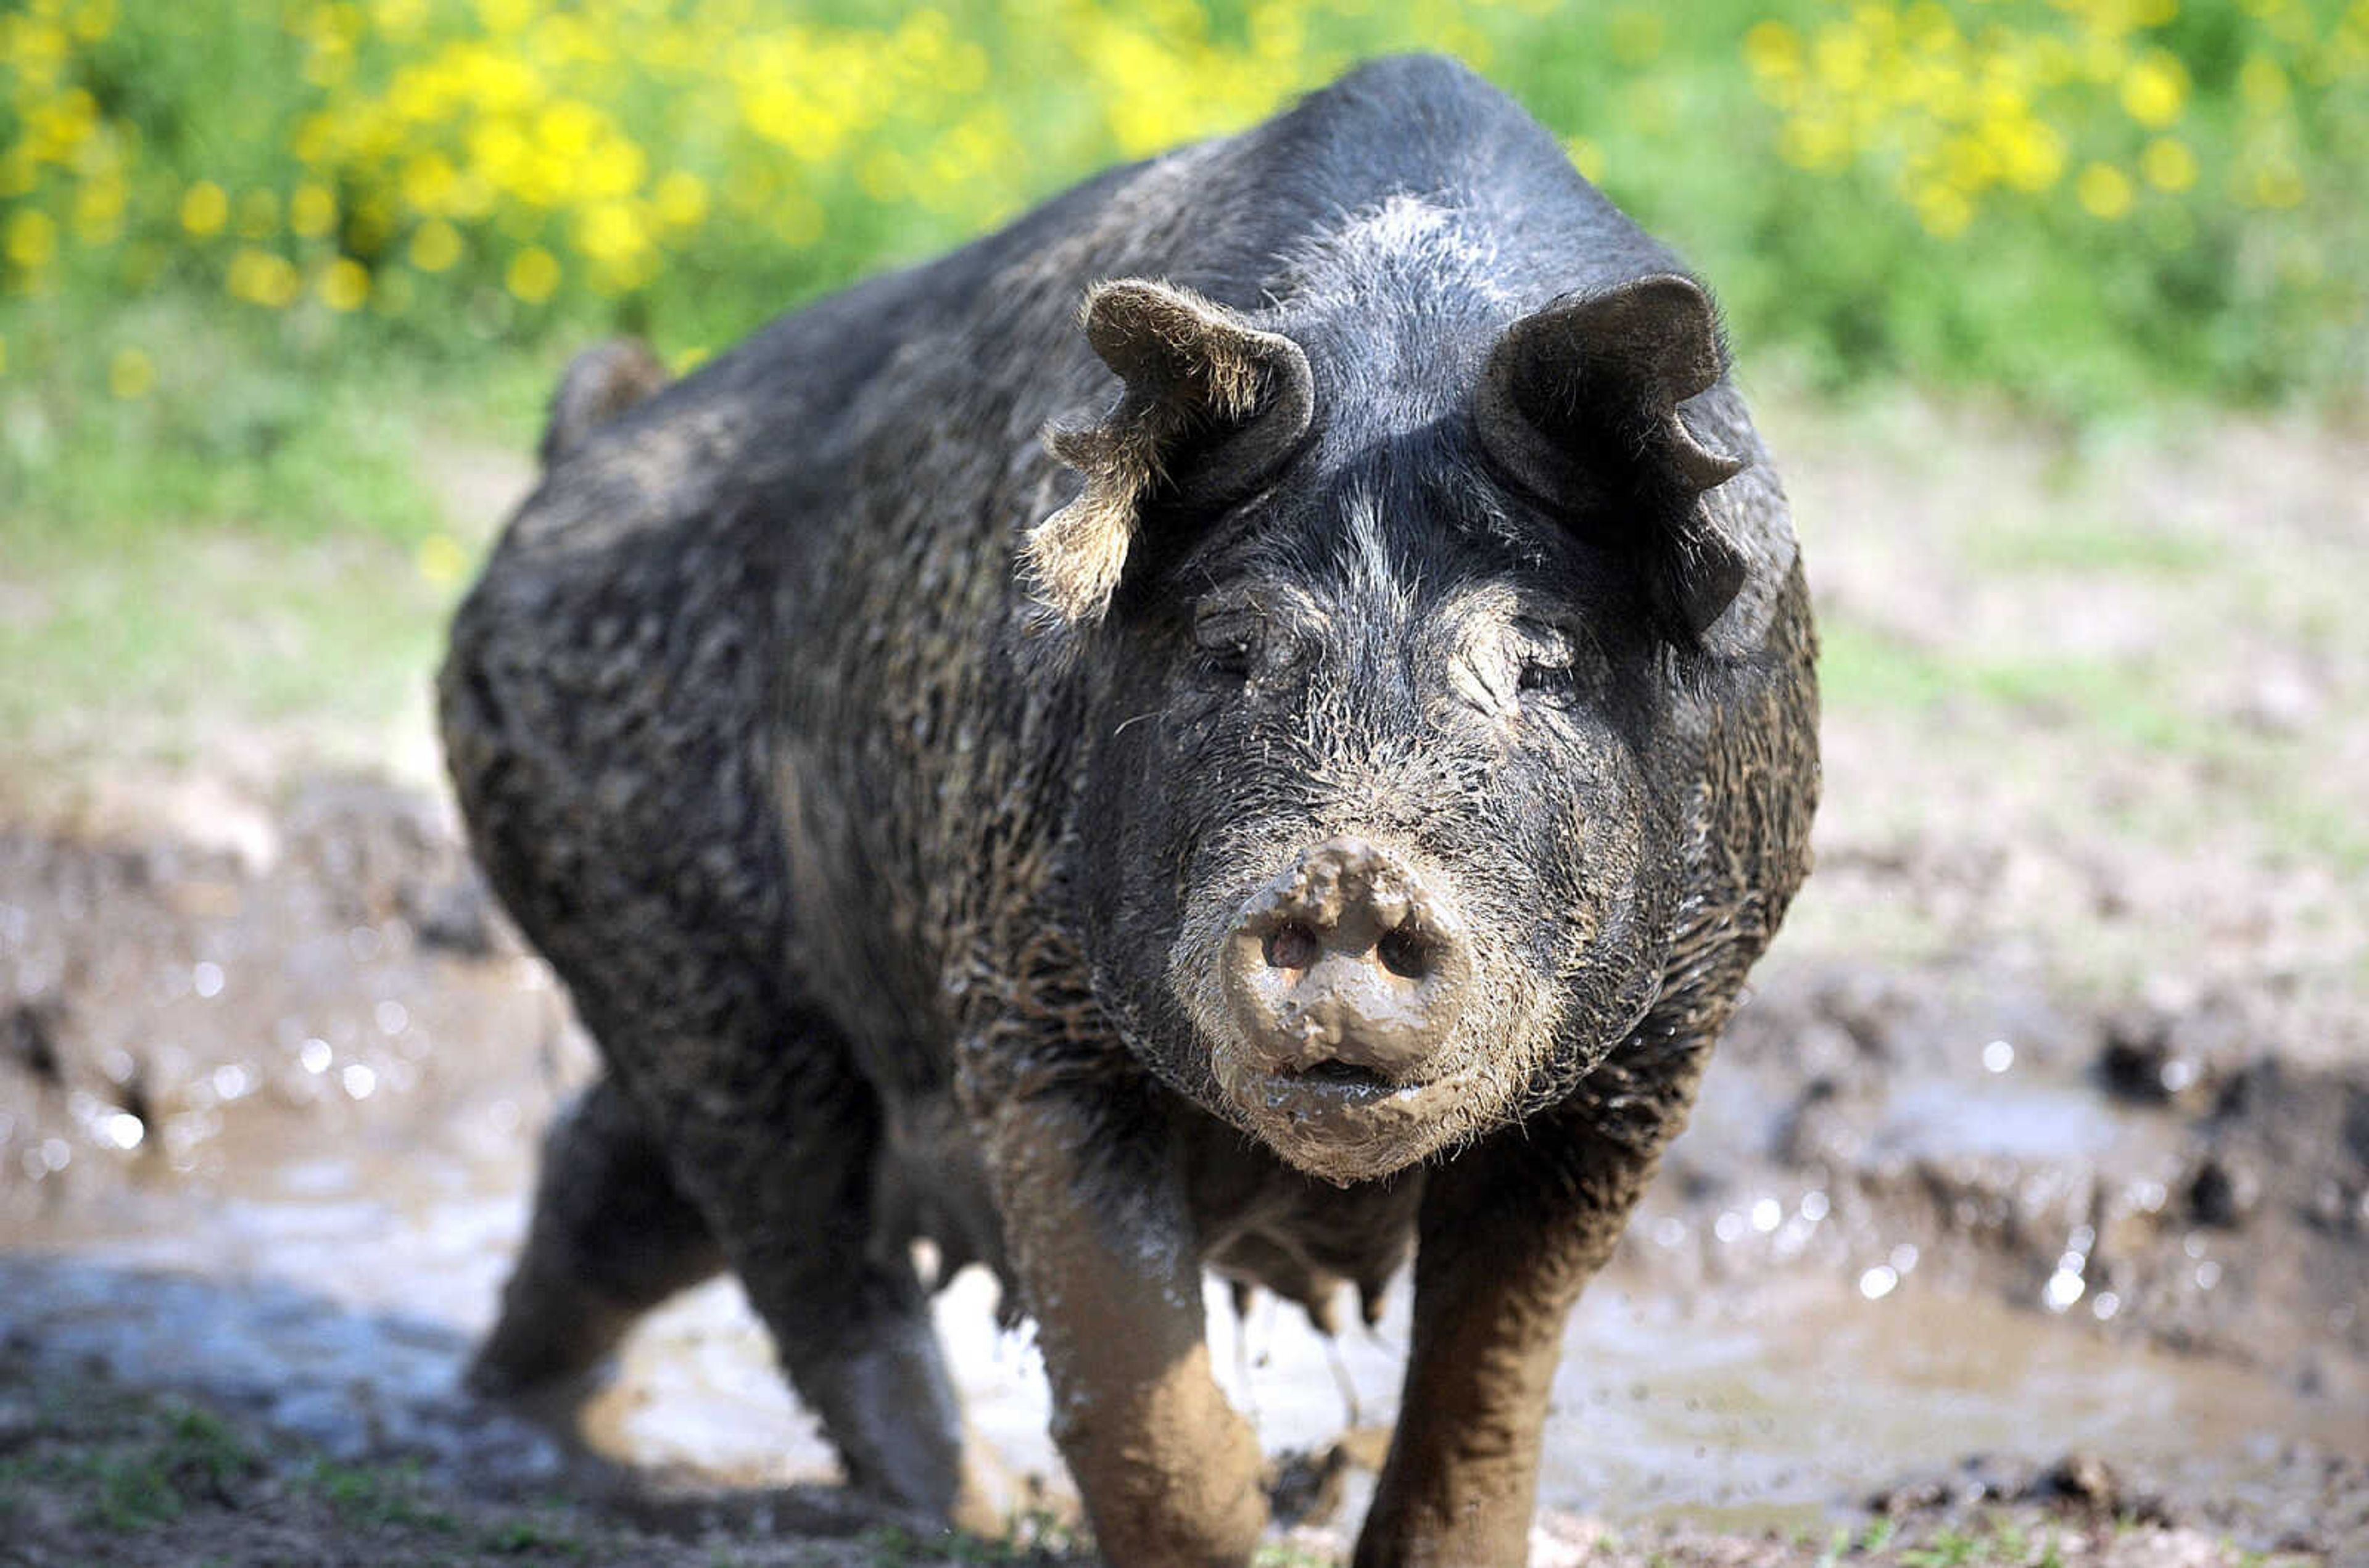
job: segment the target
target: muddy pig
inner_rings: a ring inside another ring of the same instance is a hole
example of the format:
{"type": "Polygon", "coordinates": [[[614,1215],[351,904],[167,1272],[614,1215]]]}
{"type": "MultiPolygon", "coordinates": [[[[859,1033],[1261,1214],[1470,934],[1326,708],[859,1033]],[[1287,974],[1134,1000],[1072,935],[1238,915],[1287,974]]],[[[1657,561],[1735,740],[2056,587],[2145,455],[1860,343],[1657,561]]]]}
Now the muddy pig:
{"type": "Polygon", "coordinates": [[[1203,1271],[1283,1293],[1328,1325],[1340,1293],[1368,1312],[1411,1253],[1414,1310],[1400,1418],[1356,1562],[1506,1566],[1524,1558],[1550,1380],[1565,1317],[1684,1119],[1707,1053],[1803,873],[1816,781],[1813,630],[1784,498],[1735,390],[1706,291],[1572,169],[1551,135],[1459,65],[1407,58],[1368,65],[1261,127],[1103,175],[955,254],[823,299],[666,387],[631,353],[585,362],[558,403],[545,471],[457,616],[441,687],[443,736],[475,848],[507,907],[566,981],[608,1071],[549,1132],[531,1234],[475,1378],[508,1389],[582,1370],[660,1299],[722,1268],[736,1272],[855,1486],[943,1520],[978,1516],[912,1242],[997,1268],[1046,1356],[1058,1442],[1113,1563],[1243,1564],[1265,1520],[1255,1438],[1212,1382],[1203,1323],[1203,1271]]]}

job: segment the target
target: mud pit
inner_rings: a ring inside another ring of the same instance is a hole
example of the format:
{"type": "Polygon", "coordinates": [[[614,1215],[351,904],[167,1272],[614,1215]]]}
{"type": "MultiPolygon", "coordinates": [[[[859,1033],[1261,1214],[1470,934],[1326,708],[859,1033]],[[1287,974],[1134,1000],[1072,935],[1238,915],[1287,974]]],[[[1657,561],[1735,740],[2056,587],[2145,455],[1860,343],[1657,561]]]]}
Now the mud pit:
{"type": "MultiPolygon", "coordinates": [[[[1938,432],[1905,429],[1896,467],[1819,467],[1814,425],[1785,444],[1814,454],[1796,480],[1828,602],[1831,783],[1819,874],[1711,1071],[1700,1110],[1615,1261],[1575,1313],[1549,1430],[1536,1562],[1815,1562],[1837,1537],[1880,1559],[1920,1541],[2009,1540],[2131,1563],[2234,1562],[2233,1547],[2360,1562],[2369,1553],[2369,1040],[2359,853],[2314,841],[2323,819],[2369,818],[2369,640],[2312,597],[2363,578],[2360,504],[2318,436],[2248,431],[2201,448],[2186,475],[2105,463],[2067,492],[2025,445],[1952,429],[1988,486],[1951,486],[1917,559],[1883,523],[1938,432]],[[1989,681],[1994,644],[2084,659],[2099,640],[2134,648],[2164,705],[2252,737],[2236,754],[2119,739],[2082,692],[1975,707],[1892,700],[1901,668],[1989,681]],[[1984,532],[2024,502],[2055,517],[2107,507],[2208,552],[2243,510],[2249,566],[2192,582],[2091,562],[1952,578],[1984,532]]],[[[492,1411],[457,1391],[457,1372],[521,1232],[535,1133],[591,1061],[563,1000],[493,911],[425,784],[312,776],[242,791],[200,772],[90,822],[37,810],[0,834],[0,1562],[446,1561],[529,1553],[601,1562],[909,1562],[848,1498],[729,1284],[698,1290],[650,1321],[577,1413],[492,1411]],[[134,1453],[166,1452],[175,1508],[154,1516],[74,1502],[79,1475],[104,1504],[134,1453]]],[[[1240,1325],[1213,1291],[1217,1361],[1270,1453],[1324,1453],[1346,1427],[1391,1416],[1404,1290],[1375,1333],[1327,1347],[1270,1302],[1240,1325]]],[[[1027,1343],[994,1329],[992,1287],[974,1272],[942,1298],[941,1326],[999,1485],[1015,1511],[1059,1521],[1067,1502],[1027,1343]]],[[[1371,1478],[1354,1462],[1300,1461],[1284,1491],[1312,1506],[1293,1550],[1340,1551],[1371,1478]]]]}

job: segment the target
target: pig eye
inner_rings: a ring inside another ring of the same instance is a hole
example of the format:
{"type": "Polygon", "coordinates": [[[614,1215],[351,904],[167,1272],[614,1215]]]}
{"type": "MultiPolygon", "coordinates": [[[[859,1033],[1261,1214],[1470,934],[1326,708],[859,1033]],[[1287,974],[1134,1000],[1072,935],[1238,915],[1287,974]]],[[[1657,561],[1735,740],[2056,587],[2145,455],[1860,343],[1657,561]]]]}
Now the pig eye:
{"type": "Polygon", "coordinates": [[[1578,688],[1580,678],[1576,651],[1572,635],[1556,628],[1532,623],[1516,624],[1512,641],[1518,666],[1517,688],[1520,692],[1553,697],[1569,695],[1578,688]]]}
{"type": "Polygon", "coordinates": [[[1261,627],[1258,614],[1247,603],[1234,601],[1205,606],[1196,615],[1193,636],[1203,663],[1212,673],[1235,678],[1245,678],[1250,672],[1261,627]]]}
{"type": "Polygon", "coordinates": [[[1540,660],[1525,660],[1520,670],[1517,684],[1520,692],[1556,696],[1567,695],[1576,689],[1577,680],[1574,668],[1568,661],[1556,663],[1540,660]]]}

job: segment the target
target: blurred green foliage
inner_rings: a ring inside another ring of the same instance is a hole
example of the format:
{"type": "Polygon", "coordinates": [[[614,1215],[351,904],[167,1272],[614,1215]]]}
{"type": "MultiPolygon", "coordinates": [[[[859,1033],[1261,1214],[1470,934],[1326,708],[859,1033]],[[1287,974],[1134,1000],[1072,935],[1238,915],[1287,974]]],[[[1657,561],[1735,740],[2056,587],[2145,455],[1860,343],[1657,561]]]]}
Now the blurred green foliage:
{"type": "Polygon", "coordinates": [[[1576,164],[1717,283],[1747,354],[1789,356],[1811,381],[1835,386],[1889,377],[1998,390],[2025,406],[2076,418],[2163,397],[2357,400],[2369,370],[2369,0],[1919,0],[1915,4],[1710,0],[1688,6],[1160,0],[1135,6],[960,0],[921,10],[868,0],[16,0],[0,20],[0,382],[135,404],[191,370],[189,354],[148,334],[131,301],[182,296],[285,337],[302,363],[393,344],[483,362],[483,348],[639,329],[685,364],[806,295],[978,232],[1104,164],[1247,123],[1366,55],[1418,47],[1455,52],[1499,82],[1564,137],[1576,164]]]}

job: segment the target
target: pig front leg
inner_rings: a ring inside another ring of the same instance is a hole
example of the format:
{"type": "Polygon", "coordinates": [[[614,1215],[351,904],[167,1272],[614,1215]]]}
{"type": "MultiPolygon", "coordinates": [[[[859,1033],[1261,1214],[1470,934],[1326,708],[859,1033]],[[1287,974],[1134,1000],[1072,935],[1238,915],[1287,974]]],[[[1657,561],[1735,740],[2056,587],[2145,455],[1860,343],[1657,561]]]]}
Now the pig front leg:
{"type": "Polygon", "coordinates": [[[1205,1330],[1201,1280],[1177,1153],[1165,1119],[1136,1092],[1104,1083],[1086,1088],[1067,1085],[974,1113],[1003,1220],[1006,1245],[1035,1321],[1052,1387],[1053,1435],[1082,1495],[1103,1554],[1115,1568],[1240,1568],[1250,1560],[1266,1518],[1255,1436],[1214,1383],[1205,1330]]]}
{"type": "Polygon", "coordinates": [[[1419,1220],[1413,1321],[1399,1424],[1355,1556],[1356,1568],[1516,1568],[1527,1560],[1542,1429],[1566,1318],[1583,1286],[1607,1259],[1657,1161],[1658,1133],[1642,1145],[1607,1140],[1570,1111],[1503,1134],[1428,1173],[1419,1220]]]}

